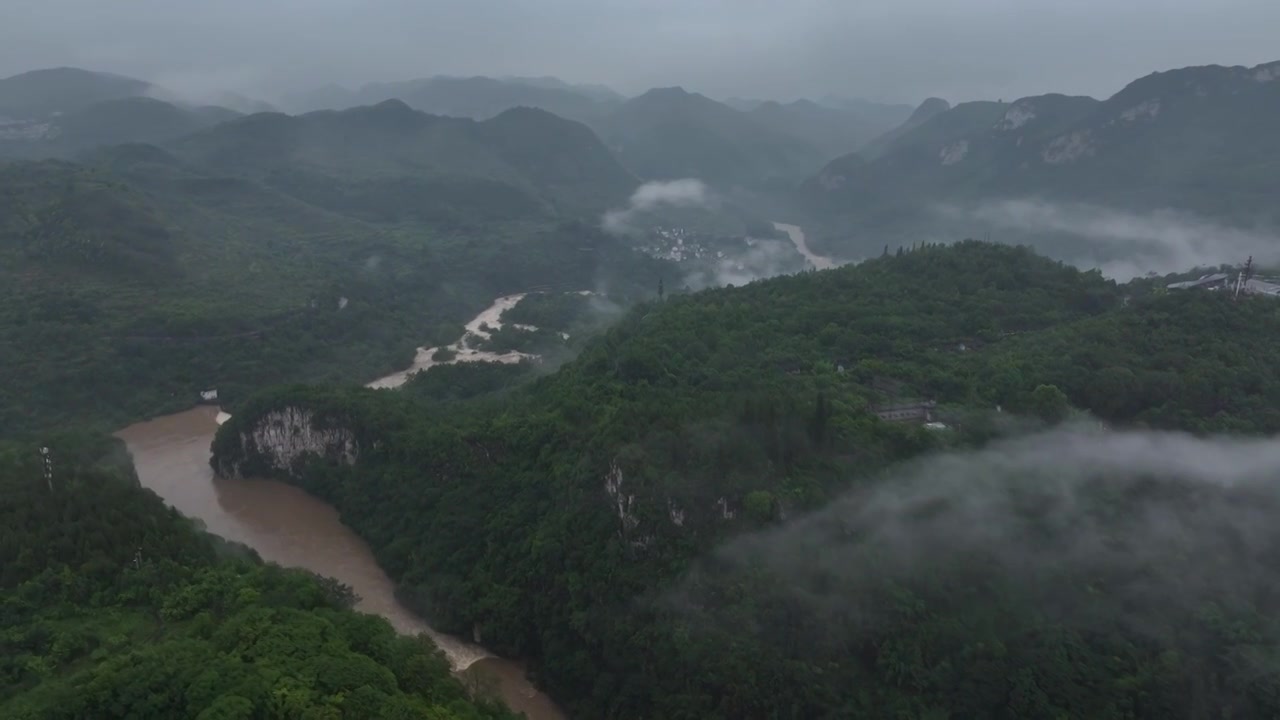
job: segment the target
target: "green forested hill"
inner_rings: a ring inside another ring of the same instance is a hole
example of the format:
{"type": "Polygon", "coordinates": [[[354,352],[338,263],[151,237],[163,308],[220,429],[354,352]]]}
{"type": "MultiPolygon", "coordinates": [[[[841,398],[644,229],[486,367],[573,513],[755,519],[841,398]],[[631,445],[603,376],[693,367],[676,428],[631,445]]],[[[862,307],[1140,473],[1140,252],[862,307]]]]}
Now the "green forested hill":
{"type": "Polygon", "coordinates": [[[540,110],[518,107],[483,122],[424,114],[395,99],[342,111],[322,111],[300,116],[264,113],[219,125],[171,144],[175,154],[201,167],[258,180],[311,201],[316,184],[344,196],[383,194],[403,183],[417,183],[398,197],[406,206],[460,182],[467,192],[454,197],[455,203],[468,195],[488,201],[480,216],[488,219],[508,196],[531,206],[524,214],[536,214],[540,204],[594,214],[623,203],[639,182],[616,162],[587,127],[540,110]]]}
{"type": "MultiPolygon", "coordinates": [[[[187,162],[152,146],[126,145],[98,152],[81,165],[55,161],[0,164],[0,366],[6,367],[6,382],[0,386],[0,434],[78,422],[115,423],[189,406],[201,390],[218,388],[226,399],[271,383],[290,381],[361,382],[406,365],[417,345],[454,342],[464,323],[500,295],[545,285],[576,291],[605,283],[622,296],[656,287],[659,263],[646,259],[568,213],[545,209],[519,218],[488,212],[485,188],[443,181],[434,195],[419,187],[401,197],[389,197],[371,182],[364,197],[338,182],[313,181],[308,192],[287,192],[250,177],[233,177],[187,162]]],[[[576,168],[564,167],[547,173],[571,175],[576,168]]]]}
{"type": "Polygon", "coordinates": [[[451,385],[480,391],[473,399],[447,402],[429,373],[399,394],[286,387],[239,406],[215,440],[215,465],[223,472],[282,474],[337,505],[401,586],[402,597],[445,630],[480,632],[489,648],[530,657],[544,686],[578,717],[800,718],[992,717],[1195,718],[1206,708],[1230,708],[1234,717],[1265,718],[1279,712],[1275,571],[1263,561],[1280,549],[1280,537],[1220,508],[1276,506],[1274,493],[1245,483],[1236,488],[1163,475],[1168,464],[1100,460],[1086,436],[1052,435],[1027,449],[942,457],[930,472],[893,470],[904,460],[984,445],[994,436],[1032,432],[1083,407],[1110,424],[1211,431],[1280,432],[1280,377],[1262,359],[1268,339],[1280,336],[1280,316],[1271,300],[1198,293],[1155,295],[1006,246],[970,242],[903,253],[828,272],[797,275],[642,305],[556,373],[492,400],[503,378],[454,379],[451,385]],[[279,469],[239,440],[264,413],[289,405],[312,409],[318,427],[349,426],[361,445],[354,469],[318,461],[279,469]],[[868,407],[909,396],[935,398],[947,432],[882,422],[868,407]],[[1030,477],[1054,477],[1054,461],[1003,461],[1004,453],[1079,453],[1090,461],[1066,485],[1020,486],[1030,477]],[[1209,582],[1186,568],[1221,567],[1217,539],[1223,533],[1244,533],[1231,559],[1249,565],[1238,576],[1209,582]],[[1176,528],[1189,527],[1176,553],[1157,557],[1132,552],[1152,528],[1176,528]],[[983,516],[966,516],[963,487],[933,493],[929,481],[984,481],[983,516]],[[854,489],[880,504],[874,516],[858,515],[858,494],[842,498],[814,521],[794,521],[854,489]],[[1083,527],[1106,551],[1065,554],[1083,527]],[[984,542],[991,536],[1027,553],[1008,558],[984,542]],[[932,548],[942,560],[896,563],[890,552],[918,557],[932,548]],[[894,501],[894,477],[924,492],[894,501]],[[1051,508],[1065,501],[1076,519],[1055,524],[1051,508]],[[751,531],[764,534],[715,554],[726,540],[751,531]],[[911,527],[928,533],[912,551],[911,527]]]}
{"type": "Polygon", "coordinates": [[[451,718],[474,720],[511,717],[491,700],[473,700],[449,672],[448,662],[429,640],[400,637],[381,619],[352,612],[350,590],[305,573],[262,564],[247,549],[218,545],[148,491],[139,488],[128,463],[98,463],[94,458],[109,446],[105,440],[66,437],[51,443],[56,466],[51,486],[43,476],[36,446],[0,446],[0,592],[0,716],[14,720],[126,717],[145,720],[313,717],[374,719],[451,718]]]}

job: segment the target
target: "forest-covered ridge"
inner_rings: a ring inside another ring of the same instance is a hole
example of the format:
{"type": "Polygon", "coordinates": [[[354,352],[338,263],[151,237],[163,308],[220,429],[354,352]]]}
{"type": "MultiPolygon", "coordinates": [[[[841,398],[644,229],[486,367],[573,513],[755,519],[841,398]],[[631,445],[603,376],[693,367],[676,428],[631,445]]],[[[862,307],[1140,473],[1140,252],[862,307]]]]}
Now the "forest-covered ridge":
{"type": "MultiPolygon", "coordinates": [[[[1155,280],[1121,285],[1018,248],[971,241],[894,254],[834,271],[791,276],[641,304],[557,372],[512,391],[499,377],[476,382],[477,397],[440,399],[440,388],[414,396],[433,371],[410,383],[403,395],[319,388],[282,388],[238,407],[215,441],[215,465],[225,471],[282,476],[338,506],[349,525],[369,540],[406,602],[444,630],[481,632],[487,647],[530,658],[543,686],[578,717],[1197,717],[1198,707],[1232,707],[1240,717],[1265,718],[1276,711],[1274,684],[1256,672],[1277,662],[1269,595],[1198,594],[1192,604],[1172,606],[1148,597],[1159,634],[1117,622],[1101,633],[1037,606],[1043,590],[1073,608],[1107,617],[1129,590],[1087,581],[1105,568],[1074,565],[1031,581],[1025,568],[963,555],[941,569],[879,573],[874,554],[855,556],[873,581],[857,591],[879,614],[830,617],[791,595],[781,577],[798,572],[823,595],[843,586],[813,551],[782,566],[710,554],[730,538],[768,529],[786,534],[792,520],[827,506],[852,488],[870,488],[905,460],[984,446],[999,437],[1036,431],[1084,411],[1114,427],[1264,434],[1280,431],[1280,379],[1262,359],[1280,320],[1271,299],[1204,292],[1161,293],[1155,280]],[[362,449],[356,467],[317,458],[277,468],[266,454],[243,453],[241,440],[261,418],[285,406],[312,411],[316,426],[349,428],[362,449]],[[946,431],[882,421],[871,411],[880,404],[909,398],[932,398],[946,431]]],[[[1108,487],[1127,487],[1137,512],[1169,512],[1194,525],[1198,505],[1167,508],[1161,477],[1144,489],[1128,466],[1105,466],[1087,478],[1086,520],[1129,533],[1126,514],[1099,516],[1108,487]]],[[[1057,539],[1072,528],[1036,525],[1035,504],[1006,508],[1022,526],[1057,539]]],[[[1250,552],[1273,552],[1278,546],[1264,534],[1250,552]]],[[[1251,588],[1268,588],[1274,579],[1264,573],[1251,588]]]]}

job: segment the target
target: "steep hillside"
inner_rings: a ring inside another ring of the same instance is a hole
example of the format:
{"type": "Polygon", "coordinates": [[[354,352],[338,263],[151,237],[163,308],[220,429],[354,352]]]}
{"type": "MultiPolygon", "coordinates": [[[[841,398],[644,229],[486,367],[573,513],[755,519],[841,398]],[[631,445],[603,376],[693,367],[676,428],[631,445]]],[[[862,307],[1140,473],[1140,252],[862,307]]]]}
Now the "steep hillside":
{"type": "Polygon", "coordinates": [[[805,195],[811,208],[851,234],[866,232],[894,242],[900,234],[930,235],[943,231],[947,221],[932,214],[939,204],[972,205],[988,201],[1030,197],[1049,202],[1088,203],[1140,212],[1171,208],[1248,224],[1276,218],[1272,199],[1280,189],[1280,138],[1271,130],[1271,119],[1280,115],[1280,62],[1251,68],[1201,67],[1158,73],[1136,81],[1105,102],[1055,95],[1028,97],[1007,105],[967,103],[940,114],[895,137],[867,161],[841,157],[805,184],[805,195]]]}
{"type": "Polygon", "coordinates": [[[37,445],[0,446],[0,590],[5,597],[0,643],[0,715],[11,720],[53,720],[110,716],[153,720],[264,717],[293,713],[300,717],[435,718],[442,720],[498,720],[512,716],[493,701],[474,697],[450,675],[448,661],[429,641],[398,637],[386,621],[353,612],[350,589],[306,573],[263,564],[242,548],[235,548],[202,533],[153,494],[140,488],[127,460],[99,461],[99,452],[124,453],[101,440],[66,436],[46,440],[57,468],[52,483],[45,479],[37,445]]]}
{"type": "Polygon", "coordinates": [[[913,130],[939,114],[944,113],[951,109],[950,103],[943,99],[934,97],[926,99],[909,114],[907,118],[898,125],[870,142],[858,153],[867,158],[874,158],[883,154],[897,139],[913,130]]]}
{"type": "Polygon", "coordinates": [[[298,197],[330,208],[344,203],[369,204],[370,219],[380,220],[428,212],[441,191],[449,197],[448,206],[481,219],[505,219],[551,213],[558,207],[576,213],[595,214],[624,202],[638,181],[614,161],[586,127],[539,110],[512,110],[485,122],[424,114],[395,99],[373,106],[295,116],[261,114],[226,123],[171,144],[172,151],[193,164],[220,172],[257,179],[298,197]]]}
{"type": "Polygon", "coordinates": [[[490,648],[529,657],[546,688],[581,718],[1060,717],[1194,718],[1213,707],[1258,720],[1276,713],[1276,570],[1268,561],[1280,540],[1265,518],[1280,500],[1251,476],[1235,483],[1203,481],[1229,452],[1246,452],[1269,468],[1274,449],[1201,447],[1196,440],[1061,429],[976,450],[996,436],[1036,432],[1084,407],[1113,425],[1269,434],[1280,430],[1280,375],[1261,358],[1280,327],[1273,300],[1204,293],[1153,296],[1012,247],[969,242],[890,255],[860,265],[674,298],[637,308],[559,372],[495,399],[441,401],[363,391],[285,388],[237,406],[215,441],[215,465],[224,475],[272,473],[327,498],[371,543],[406,600],[444,628],[478,633],[490,648]],[[313,425],[294,429],[303,445],[321,428],[345,427],[358,442],[355,462],[306,455],[284,468],[260,442],[260,425],[285,407],[299,410],[313,425]],[[880,404],[913,397],[936,399],[945,430],[882,421],[871,411],[880,404]],[[1168,363],[1182,363],[1184,386],[1169,385],[1168,363]]]}
{"type": "Polygon", "coordinates": [[[764,126],[748,115],[696,93],[689,93],[679,87],[652,90],[623,104],[607,117],[595,123],[597,131],[625,166],[646,179],[699,178],[709,183],[723,186],[785,184],[820,166],[824,160],[822,152],[810,144],[764,126]]]}

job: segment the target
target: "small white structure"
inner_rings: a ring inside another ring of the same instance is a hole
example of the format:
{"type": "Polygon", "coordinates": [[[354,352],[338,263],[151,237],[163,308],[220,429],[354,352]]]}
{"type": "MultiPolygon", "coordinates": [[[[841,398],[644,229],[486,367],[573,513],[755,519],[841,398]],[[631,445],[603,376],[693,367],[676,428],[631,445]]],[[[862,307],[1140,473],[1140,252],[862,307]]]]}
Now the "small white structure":
{"type": "Polygon", "coordinates": [[[201,400],[205,402],[213,402],[218,400],[218,393],[217,389],[211,389],[200,392],[201,400]]]}

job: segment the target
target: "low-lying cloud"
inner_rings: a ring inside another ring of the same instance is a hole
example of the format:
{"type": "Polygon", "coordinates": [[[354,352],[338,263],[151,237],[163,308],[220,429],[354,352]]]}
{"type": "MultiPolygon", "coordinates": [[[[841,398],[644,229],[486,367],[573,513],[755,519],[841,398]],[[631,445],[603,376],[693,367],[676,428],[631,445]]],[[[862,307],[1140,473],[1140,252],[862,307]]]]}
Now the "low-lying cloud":
{"type": "Polygon", "coordinates": [[[1211,602],[1226,607],[1265,603],[1280,589],[1276,558],[1280,548],[1280,441],[1269,439],[1198,438],[1179,433],[1121,432],[1075,427],[999,442],[979,451],[939,455],[897,467],[878,480],[846,494],[822,510],[773,530],[743,537],[720,549],[669,599],[700,622],[715,622],[717,608],[699,595],[699,573],[737,568],[765,569],[784,594],[815,618],[817,629],[829,618],[861,628],[885,611],[883,589],[891,583],[976,582],[1016,588],[1017,594],[1053,620],[1082,628],[1117,627],[1163,641],[1178,623],[1211,602]]]}
{"type": "Polygon", "coordinates": [[[1150,273],[1164,274],[1224,264],[1242,264],[1250,254],[1263,263],[1280,261],[1280,234],[1260,228],[1249,229],[1222,225],[1190,213],[1169,209],[1140,214],[1089,204],[1054,203],[1036,199],[1018,199],[986,203],[969,209],[950,206],[939,209],[945,216],[960,217],[992,227],[1034,236],[1041,235],[1080,239],[1085,242],[1065,248],[1059,245],[1049,249],[1051,253],[1080,266],[1097,267],[1107,276],[1122,281],[1150,273]]]}
{"type": "Polygon", "coordinates": [[[758,280],[801,271],[808,267],[804,258],[789,241],[770,239],[749,238],[744,240],[744,245],[741,250],[729,252],[688,273],[683,280],[690,289],[697,290],[728,285],[743,285],[758,280]]]}
{"type": "Polygon", "coordinates": [[[627,208],[610,210],[603,216],[602,225],[606,231],[616,234],[629,234],[639,231],[632,223],[638,215],[664,206],[677,207],[708,207],[711,203],[711,197],[707,186],[700,180],[691,178],[668,181],[654,181],[643,184],[632,194],[627,208]]]}

